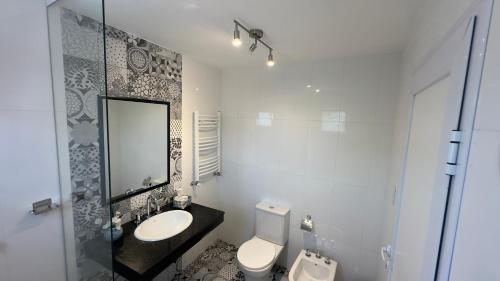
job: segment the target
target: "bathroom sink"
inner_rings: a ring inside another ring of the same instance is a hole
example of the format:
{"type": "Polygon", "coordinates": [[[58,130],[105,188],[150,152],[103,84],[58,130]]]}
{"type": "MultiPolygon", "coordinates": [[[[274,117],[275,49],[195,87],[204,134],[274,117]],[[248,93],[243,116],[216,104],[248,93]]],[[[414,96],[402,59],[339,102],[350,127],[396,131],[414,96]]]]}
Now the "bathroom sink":
{"type": "Polygon", "coordinates": [[[289,273],[289,281],[334,281],[337,266],[337,262],[330,260],[330,264],[325,263],[326,258],[316,258],[314,253],[309,257],[306,256],[306,251],[302,250],[295,261],[289,273]]]}
{"type": "Polygon", "coordinates": [[[191,213],[185,211],[179,210],[173,210],[153,216],[142,223],[135,229],[134,234],[135,237],[140,240],[150,242],[163,240],[171,237],[176,235],[180,233],[189,227],[193,220],[191,213]]]}

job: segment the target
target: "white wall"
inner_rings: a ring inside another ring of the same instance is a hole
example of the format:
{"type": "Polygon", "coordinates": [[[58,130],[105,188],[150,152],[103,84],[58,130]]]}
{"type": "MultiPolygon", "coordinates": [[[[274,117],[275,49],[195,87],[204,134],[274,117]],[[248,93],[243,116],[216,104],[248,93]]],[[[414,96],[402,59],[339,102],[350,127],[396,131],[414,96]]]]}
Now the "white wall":
{"type": "Polygon", "coordinates": [[[57,211],[38,216],[28,215],[32,202],[50,197],[57,200],[59,196],[59,184],[54,123],[54,113],[51,88],[50,63],[45,0],[3,1],[0,11],[0,34],[2,41],[0,56],[0,175],[0,280],[5,281],[30,280],[51,281],[65,279],[65,266],[61,214],[57,211]]]}
{"type": "Polygon", "coordinates": [[[413,30],[412,30],[410,39],[405,50],[404,55],[406,63],[413,68],[415,64],[420,62],[421,60],[428,52],[432,48],[436,45],[437,41],[441,40],[448,31],[462,15],[464,12],[475,0],[426,0],[421,12],[420,10],[417,15],[413,30]]]}
{"type": "Polygon", "coordinates": [[[422,60],[439,42],[446,34],[474,0],[427,0],[422,11],[418,14],[411,37],[403,53],[402,62],[401,92],[398,99],[398,109],[396,117],[396,127],[394,139],[393,157],[391,179],[391,185],[397,185],[398,183],[402,165],[402,157],[404,150],[404,143],[406,135],[408,122],[408,115],[410,103],[410,98],[408,86],[411,75],[414,70],[422,60]]]}
{"type": "Polygon", "coordinates": [[[288,251],[283,254],[280,263],[290,266],[301,247],[321,248],[325,254],[332,256],[342,265],[336,280],[373,280],[382,267],[379,262],[379,250],[381,243],[385,207],[392,194],[388,185],[389,165],[393,128],[400,77],[399,73],[400,59],[399,54],[389,54],[283,65],[277,64],[272,70],[265,67],[230,69],[223,72],[222,110],[224,114],[223,135],[224,171],[220,187],[220,205],[226,212],[226,219],[221,230],[221,237],[225,240],[239,245],[254,235],[254,205],[261,200],[268,200],[291,208],[291,224],[288,251]],[[311,214],[316,224],[316,239],[299,231],[300,220],[307,214],[311,214]],[[330,240],[334,240],[334,247],[330,246],[330,240]]]}
{"type": "Polygon", "coordinates": [[[408,86],[412,73],[427,53],[431,51],[446,34],[474,0],[427,0],[422,11],[418,14],[411,37],[403,53],[401,70],[402,72],[400,94],[398,100],[398,108],[396,118],[396,128],[394,138],[393,156],[391,178],[391,185],[395,186],[399,184],[399,176],[401,172],[403,154],[408,122],[408,115],[410,103],[410,98],[408,86]]]}
{"type": "MultiPolygon", "coordinates": [[[[218,183],[218,179],[214,177],[208,181],[201,183],[199,187],[192,188],[190,184],[193,178],[193,111],[198,110],[203,113],[211,113],[220,110],[221,86],[221,78],[222,74],[220,70],[198,62],[187,56],[183,56],[183,81],[182,94],[183,100],[182,111],[182,169],[183,173],[182,180],[182,187],[185,192],[192,194],[194,202],[210,207],[220,209],[219,200],[218,183]]],[[[183,256],[183,265],[186,266],[192,261],[204,250],[215,242],[219,237],[218,227],[183,256]]]]}
{"type": "MultiPolygon", "coordinates": [[[[500,249],[500,222],[497,217],[500,210],[500,171],[500,114],[498,110],[500,99],[498,80],[500,73],[500,18],[500,7],[497,3],[494,8],[488,43],[476,117],[464,192],[450,280],[456,281],[477,280],[495,280],[500,279],[500,271],[498,264],[500,249]]],[[[399,103],[393,153],[391,184],[396,185],[400,174],[409,106],[408,84],[413,70],[421,60],[441,39],[471,4],[475,0],[428,0],[416,26],[413,37],[404,52],[403,59],[403,83],[399,103]]],[[[392,216],[393,210],[391,206],[388,210],[388,216],[392,216]]],[[[389,230],[385,238],[390,237],[389,230]]],[[[388,231],[392,226],[388,225],[388,231]]]]}

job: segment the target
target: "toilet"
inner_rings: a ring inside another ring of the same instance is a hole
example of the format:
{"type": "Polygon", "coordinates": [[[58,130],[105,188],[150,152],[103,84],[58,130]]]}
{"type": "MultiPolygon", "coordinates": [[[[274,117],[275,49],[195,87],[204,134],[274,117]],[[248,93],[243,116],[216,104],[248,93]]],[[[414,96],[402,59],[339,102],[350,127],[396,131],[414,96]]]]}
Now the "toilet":
{"type": "Polygon", "coordinates": [[[256,204],[255,227],[255,236],[242,244],[237,253],[237,259],[240,270],[244,273],[246,281],[252,281],[265,280],[286,244],[288,240],[290,214],[290,210],[284,207],[280,207],[270,203],[264,202],[256,204]]]}

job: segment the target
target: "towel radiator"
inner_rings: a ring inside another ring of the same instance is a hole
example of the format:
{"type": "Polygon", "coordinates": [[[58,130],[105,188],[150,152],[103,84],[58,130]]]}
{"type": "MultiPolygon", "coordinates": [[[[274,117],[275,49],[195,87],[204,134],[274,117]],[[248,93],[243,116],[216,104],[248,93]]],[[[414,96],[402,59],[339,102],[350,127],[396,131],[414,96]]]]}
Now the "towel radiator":
{"type": "Polygon", "coordinates": [[[221,114],[219,110],[215,115],[207,114],[200,114],[197,110],[193,114],[193,180],[191,184],[193,186],[198,186],[200,183],[200,179],[205,179],[211,176],[221,176],[221,114]]]}

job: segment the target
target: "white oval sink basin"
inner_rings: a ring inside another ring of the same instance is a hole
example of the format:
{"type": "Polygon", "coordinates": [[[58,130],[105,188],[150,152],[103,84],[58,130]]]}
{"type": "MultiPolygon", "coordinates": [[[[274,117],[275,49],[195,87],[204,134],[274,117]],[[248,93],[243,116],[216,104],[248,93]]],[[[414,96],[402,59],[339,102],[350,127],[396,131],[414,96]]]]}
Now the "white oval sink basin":
{"type": "Polygon", "coordinates": [[[188,212],[180,210],[173,210],[156,215],[148,219],[139,225],[134,231],[134,235],[137,239],[150,242],[163,240],[171,237],[176,235],[180,233],[189,227],[193,219],[192,215],[188,212]]]}

